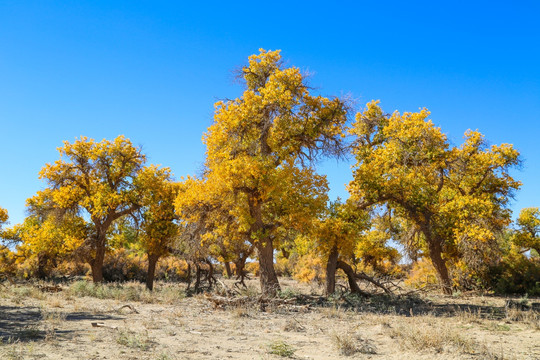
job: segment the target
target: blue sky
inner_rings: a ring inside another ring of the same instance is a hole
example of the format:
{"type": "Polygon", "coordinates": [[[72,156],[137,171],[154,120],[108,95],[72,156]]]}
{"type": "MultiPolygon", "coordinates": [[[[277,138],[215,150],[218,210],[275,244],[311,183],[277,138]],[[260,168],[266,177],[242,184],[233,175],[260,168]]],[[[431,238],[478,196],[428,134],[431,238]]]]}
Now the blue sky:
{"type": "MultiPolygon", "coordinates": [[[[460,144],[466,128],[479,129],[491,143],[512,142],[522,154],[524,165],[514,176],[525,183],[511,206],[516,212],[523,207],[540,206],[540,152],[537,148],[540,131],[540,2],[436,2],[395,1],[307,2],[222,2],[106,1],[0,1],[0,206],[9,210],[12,225],[23,220],[25,200],[46,185],[38,179],[38,173],[45,163],[58,159],[57,147],[82,135],[97,139],[112,138],[124,134],[145,150],[150,162],[171,167],[177,177],[196,173],[205,159],[201,136],[212,121],[213,105],[216,100],[240,96],[242,87],[234,82],[233,70],[246,63],[247,57],[261,49],[281,49],[286,62],[312,74],[310,82],[323,95],[351,95],[359,108],[372,99],[380,99],[385,111],[413,111],[426,106],[432,113],[431,119],[445,131],[453,143],[460,144]]],[[[320,164],[320,171],[329,176],[332,197],[347,197],[344,186],[351,178],[350,163],[330,160],[320,164]]]]}

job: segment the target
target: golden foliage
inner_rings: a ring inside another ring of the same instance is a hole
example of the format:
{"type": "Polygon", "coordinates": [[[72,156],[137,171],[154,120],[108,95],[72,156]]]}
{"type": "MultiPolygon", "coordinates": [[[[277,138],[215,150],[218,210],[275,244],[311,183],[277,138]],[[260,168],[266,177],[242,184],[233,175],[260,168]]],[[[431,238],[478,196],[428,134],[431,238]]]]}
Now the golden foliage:
{"type": "Polygon", "coordinates": [[[293,277],[299,281],[304,282],[315,282],[320,284],[324,282],[325,278],[325,265],[322,260],[319,256],[315,256],[311,254],[300,256],[294,269],[293,277]]]}
{"type": "Polygon", "coordinates": [[[426,286],[437,284],[439,283],[437,277],[435,269],[429,260],[425,258],[423,258],[418,261],[414,263],[409,275],[405,280],[405,284],[417,288],[422,288],[426,286]]]}
{"type": "Polygon", "coordinates": [[[169,250],[179,232],[178,226],[175,222],[176,218],[174,203],[178,193],[178,186],[172,182],[170,168],[159,168],[155,166],[150,166],[142,169],[138,175],[136,181],[142,194],[139,202],[142,206],[142,215],[141,232],[139,240],[142,248],[149,254],[160,257],[168,254],[169,250]]]}
{"type": "Polygon", "coordinates": [[[466,131],[464,144],[459,147],[450,147],[446,136],[428,119],[429,113],[426,109],[412,113],[385,115],[376,101],[369,103],[364,111],[357,114],[356,119],[350,132],[357,138],[353,151],[357,161],[353,171],[354,178],[348,187],[352,200],[363,206],[375,204],[384,204],[398,216],[406,219],[417,227],[426,243],[431,258],[448,292],[451,283],[446,271],[445,259],[464,259],[468,266],[475,267],[482,263],[491,261],[485,245],[496,246],[495,233],[510,223],[509,211],[505,208],[511,195],[521,184],[510,176],[509,169],[519,163],[519,153],[509,144],[488,146],[482,134],[477,131],[466,131]]]}
{"type": "Polygon", "coordinates": [[[516,245],[526,249],[534,249],[538,257],[540,253],[540,209],[536,207],[534,208],[526,208],[522,209],[517,220],[518,229],[515,234],[513,240],[516,245]]]}

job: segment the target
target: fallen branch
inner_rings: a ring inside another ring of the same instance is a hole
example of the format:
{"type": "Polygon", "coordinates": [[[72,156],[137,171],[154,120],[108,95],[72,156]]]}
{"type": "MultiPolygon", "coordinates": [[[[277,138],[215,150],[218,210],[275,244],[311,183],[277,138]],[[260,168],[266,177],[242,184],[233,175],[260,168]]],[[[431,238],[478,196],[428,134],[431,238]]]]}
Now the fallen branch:
{"type": "Polygon", "coordinates": [[[360,273],[355,273],[355,277],[358,279],[367,281],[380,288],[387,294],[391,296],[395,294],[391,291],[384,285],[380,282],[374,278],[362,272],[360,273]]]}
{"type": "Polygon", "coordinates": [[[97,322],[93,322],[91,323],[92,327],[100,327],[113,329],[117,329],[117,326],[106,325],[105,323],[97,322]]]}
{"type": "Polygon", "coordinates": [[[43,286],[39,286],[39,290],[43,292],[56,293],[57,293],[63,290],[61,286],[57,285],[47,286],[49,285],[45,285],[43,286]]]}
{"type": "Polygon", "coordinates": [[[214,279],[222,286],[225,291],[225,293],[229,296],[239,295],[238,291],[232,290],[227,287],[225,283],[223,283],[220,279],[216,278],[214,279]]]}
{"type": "Polygon", "coordinates": [[[309,309],[310,305],[299,305],[295,304],[297,300],[296,298],[285,299],[277,298],[270,298],[262,296],[256,297],[243,296],[241,297],[228,297],[205,294],[205,298],[212,303],[213,303],[215,308],[237,307],[242,306],[254,306],[258,305],[263,312],[268,306],[274,306],[280,308],[285,308],[294,311],[305,311],[309,309]]]}

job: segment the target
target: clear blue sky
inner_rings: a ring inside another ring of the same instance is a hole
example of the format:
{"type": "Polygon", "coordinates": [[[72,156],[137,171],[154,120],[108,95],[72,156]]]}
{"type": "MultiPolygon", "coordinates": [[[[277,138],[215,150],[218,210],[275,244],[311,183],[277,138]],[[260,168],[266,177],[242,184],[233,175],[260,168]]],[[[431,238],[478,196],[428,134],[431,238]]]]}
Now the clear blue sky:
{"type": "MultiPolygon", "coordinates": [[[[514,175],[525,183],[512,205],[513,210],[540,205],[540,152],[537,147],[540,140],[540,7],[536,1],[508,2],[487,1],[483,2],[391,1],[311,2],[273,1],[264,2],[62,1],[0,1],[0,206],[9,210],[12,225],[24,219],[24,201],[45,185],[36,177],[44,164],[58,159],[57,147],[82,135],[101,140],[123,134],[145,149],[150,162],[171,167],[177,177],[197,172],[205,158],[201,136],[212,120],[214,102],[219,99],[238,97],[242,88],[233,81],[232,71],[260,48],[280,49],[287,62],[312,73],[311,84],[325,95],[353,95],[359,108],[372,99],[380,99],[385,110],[414,111],[421,107],[430,108],[432,120],[446,132],[454,144],[459,144],[466,128],[479,129],[493,143],[510,142],[519,149],[525,162],[523,168],[514,175]]],[[[333,196],[347,197],[344,185],[350,178],[350,164],[332,161],[323,163],[319,171],[329,175],[333,196]]]]}

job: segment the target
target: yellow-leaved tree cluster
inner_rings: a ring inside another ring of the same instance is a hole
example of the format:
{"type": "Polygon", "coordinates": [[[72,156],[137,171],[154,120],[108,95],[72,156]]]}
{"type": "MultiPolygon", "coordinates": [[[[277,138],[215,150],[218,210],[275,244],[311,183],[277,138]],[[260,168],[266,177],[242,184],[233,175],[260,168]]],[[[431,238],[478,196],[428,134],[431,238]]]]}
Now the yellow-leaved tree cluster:
{"type": "Polygon", "coordinates": [[[211,287],[218,269],[243,283],[249,271],[259,276],[262,295],[275,296],[280,290],[279,275],[292,275],[302,280],[322,279],[327,296],[336,292],[336,281],[343,275],[351,292],[366,294],[357,281],[367,281],[389,293],[377,276],[408,278],[410,284],[421,286],[421,277],[438,283],[442,291],[450,294],[454,289],[482,287],[500,291],[540,293],[540,213],[538,208],[524,209],[513,227],[508,202],[521,184],[509,173],[520,161],[519,153],[511,144],[489,145],[481,132],[466,130],[462,145],[452,146],[441,129],[433,124],[426,109],[413,113],[385,113],[375,100],[354,116],[348,99],[314,94],[300,68],[284,66],[280,51],[259,50],[239,72],[245,91],[236,99],[216,102],[213,123],[203,136],[206,154],[202,173],[175,180],[169,168],[148,165],[141,150],[124,137],[99,141],[83,137],[59,147],[60,159],[45,166],[39,174],[47,186],[27,201],[28,217],[21,223],[7,228],[8,213],[0,207],[0,271],[10,276],[33,276],[41,278],[85,269],[86,264],[94,282],[108,280],[111,266],[107,259],[135,254],[148,262],[142,271],[148,289],[153,289],[160,259],[182,259],[175,270],[191,282],[191,272],[195,269],[196,289],[206,280],[211,287]],[[327,177],[317,171],[318,159],[333,157],[339,159],[349,156],[355,158],[347,201],[330,201],[327,177]]]}

